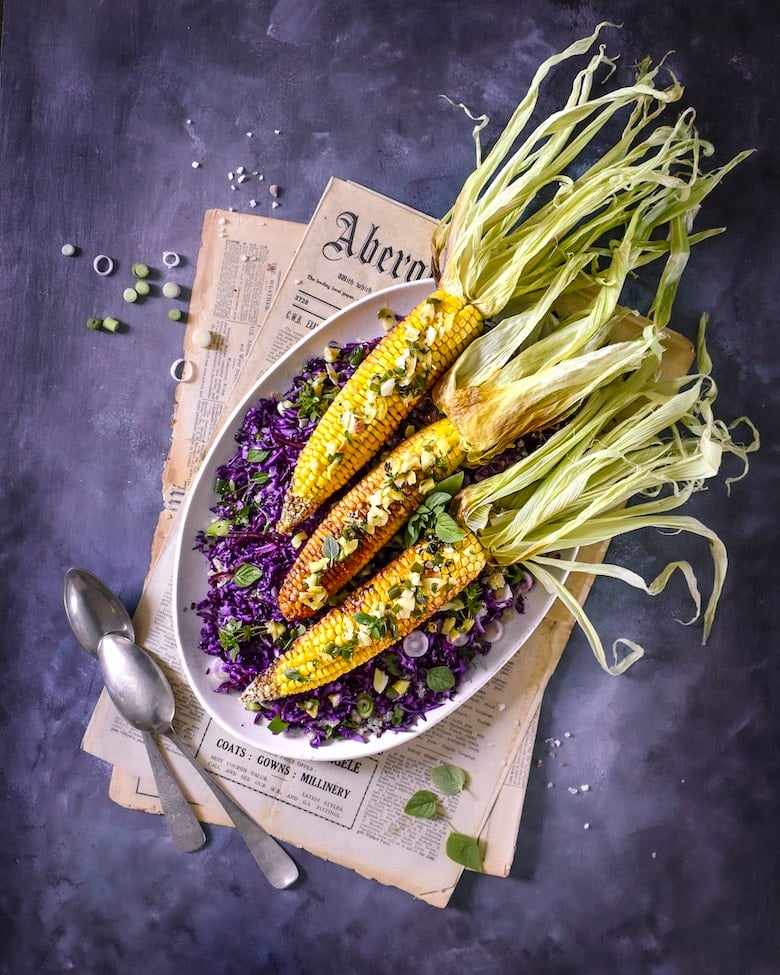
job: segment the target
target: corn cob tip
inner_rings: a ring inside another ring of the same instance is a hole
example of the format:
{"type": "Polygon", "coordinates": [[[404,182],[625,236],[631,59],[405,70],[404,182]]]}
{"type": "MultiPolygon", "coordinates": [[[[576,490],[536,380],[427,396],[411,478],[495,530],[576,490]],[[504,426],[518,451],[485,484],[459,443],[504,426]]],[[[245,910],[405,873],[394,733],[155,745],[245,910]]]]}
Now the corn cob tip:
{"type": "Polygon", "coordinates": [[[259,675],[242,693],[239,698],[239,702],[244,706],[272,700],[279,694],[274,690],[271,684],[267,673],[259,675]]]}
{"type": "Polygon", "coordinates": [[[304,499],[296,495],[288,493],[284,500],[281,513],[276,526],[276,531],[281,534],[290,534],[294,528],[307,518],[315,509],[315,506],[311,505],[304,499]]]}

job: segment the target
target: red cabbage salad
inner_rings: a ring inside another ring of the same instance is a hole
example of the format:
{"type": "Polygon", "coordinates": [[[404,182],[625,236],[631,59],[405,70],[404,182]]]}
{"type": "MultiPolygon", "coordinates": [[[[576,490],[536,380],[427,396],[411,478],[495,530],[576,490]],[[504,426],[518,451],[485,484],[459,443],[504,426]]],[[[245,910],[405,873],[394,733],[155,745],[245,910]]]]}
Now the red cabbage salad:
{"type": "MultiPolygon", "coordinates": [[[[237,447],[231,459],[216,470],[214,520],[197,538],[196,547],[208,561],[208,593],[194,608],[202,621],[200,649],[213,658],[208,671],[220,678],[216,693],[239,693],[329,607],[302,623],[288,623],[279,610],[277,596],[284,579],[295,560],[302,536],[283,536],[274,530],[298,454],[326,408],[374,343],[351,343],[308,361],[283,398],[263,398],[249,409],[235,438],[237,447]]],[[[313,748],[336,739],[368,740],[389,731],[406,732],[455,695],[475,656],[486,654],[503,632],[502,616],[524,612],[523,593],[530,587],[530,576],[517,566],[499,569],[488,566],[480,577],[415,632],[333,683],[257,706],[256,723],[266,722],[272,732],[307,736],[313,748]]],[[[466,471],[464,484],[494,472],[533,448],[542,439],[536,434],[478,471],[466,471]]],[[[427,397],[384,449],[389,451],[406,435],[440,416],[427,397]]],[[[350,584],[349,591],[366,581],[404,547],[402,531],[350,584]]],[[[319,512],[298,527],[308,537],[325,513],[319,512]]]]}

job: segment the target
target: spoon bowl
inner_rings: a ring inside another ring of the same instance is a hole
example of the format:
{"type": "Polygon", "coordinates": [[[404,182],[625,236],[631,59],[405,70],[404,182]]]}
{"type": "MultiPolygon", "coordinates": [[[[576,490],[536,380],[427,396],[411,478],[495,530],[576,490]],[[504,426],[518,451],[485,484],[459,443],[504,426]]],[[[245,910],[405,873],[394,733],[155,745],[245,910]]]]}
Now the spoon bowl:
{"type": "Polygon", "coordinates": [[[129,723],[138,730],[163,733],[171,727],[175,711],[175,699],[170,683],[157,662],[130,639],[119,633],[107,633],[99,641],[97,654],[107,691],[115,705],[129,723]]]}
{"type": "Polygon", "coordinates": [[[135,639],[133,624],[125,607],[113,592],[100,580],[86,569],[72,568],[65,575],[63,590],[65,612],[72,630],[80,644],[93,656],[97,656],[98,646],[103,635],[110,632],[120,633],[131,641],[135,639]]]}

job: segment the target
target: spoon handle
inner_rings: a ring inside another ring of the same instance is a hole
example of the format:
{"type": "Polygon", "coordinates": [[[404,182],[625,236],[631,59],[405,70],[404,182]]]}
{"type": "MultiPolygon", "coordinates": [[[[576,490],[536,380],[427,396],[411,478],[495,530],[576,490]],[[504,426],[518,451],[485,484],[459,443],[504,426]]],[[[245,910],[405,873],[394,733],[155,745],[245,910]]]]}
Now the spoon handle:
{"type": "Polygon", "coordinates": [[[207,840],[202,827],[172,773],[157,743],[150,732],[143,730],[142,735],[165,817],[171,837],[178,848],[184,852],[192,852],[202,847],[207,840]]]}
{"type": "Polygon", "coordinates": [[[283,848],[229,796],[200,764],[172,728],[161,733],[171,740],[197,771],[225,812],[229,815],[269,883],[277,889],[283,889],[293,884],[298,877],[298,868],[283,848]]]}

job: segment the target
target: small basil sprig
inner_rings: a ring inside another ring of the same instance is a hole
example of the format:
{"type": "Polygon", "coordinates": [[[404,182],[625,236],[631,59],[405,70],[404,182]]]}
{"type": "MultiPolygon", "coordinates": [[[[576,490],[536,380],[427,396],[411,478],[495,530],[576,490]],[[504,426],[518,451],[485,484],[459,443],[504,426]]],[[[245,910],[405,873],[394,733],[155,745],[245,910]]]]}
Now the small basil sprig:
{"type": "Polygon", "coordinates": [[[452,499],[462,487],[464,474],[460,471],[438,482],[435,488],[419,506],[409,520],[405,529],[404,542],[407,547],[413,545],[422,535],[432,533],[442,542],[449,543],[461,540],[464,536],[463,530],[446,510],[452,499]]]}
{"type": "MultiPolygon", "coordinates": [[[[461,833],[451,828],[445,844],[446,855],[455,862],[469,869],[479,872],[483,869],[481,853],[477,839],[461,833]]],[[[468,781],[466,772],[457,766],[451,765],[441,765],[430,770],[430,777],[445,795],[456,795],[466,787],[468,781]]],[[[423,789],[414,793],[407,802],[404,811],[407,815],[425,819],[432,819],[442,813],[439,798],[433,791],[423,789]]]]}

